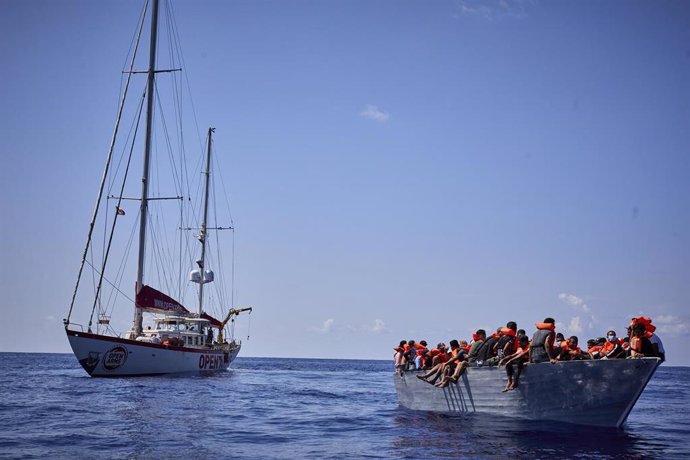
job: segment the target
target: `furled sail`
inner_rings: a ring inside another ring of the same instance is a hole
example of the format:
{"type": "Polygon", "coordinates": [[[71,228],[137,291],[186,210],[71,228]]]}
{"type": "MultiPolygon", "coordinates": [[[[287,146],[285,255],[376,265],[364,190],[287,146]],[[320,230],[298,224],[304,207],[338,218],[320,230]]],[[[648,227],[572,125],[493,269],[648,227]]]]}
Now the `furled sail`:
{"type": "Polygon", "coordinates": [[[199,316],[203,319],[208,319],[212,326],[219,328],[223,325],[222,324],[219,320],[204,312],[199,316]]]}
{"type": "Polygon", "coordinates": [[[163,313],[176,313],[182,315],[190,315],[190,313],[184,306],[174,299],[159,291],[147,285],[144,285],[140,292],[137,293],[135,301],[136,307],[145,311],[163,313]]]}

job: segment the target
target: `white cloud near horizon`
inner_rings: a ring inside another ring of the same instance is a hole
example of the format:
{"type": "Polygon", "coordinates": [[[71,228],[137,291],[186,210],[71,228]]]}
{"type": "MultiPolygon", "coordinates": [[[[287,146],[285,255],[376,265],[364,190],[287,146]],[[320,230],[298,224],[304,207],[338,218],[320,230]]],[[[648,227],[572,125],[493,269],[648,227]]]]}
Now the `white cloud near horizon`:
{"type": "Polygon", "coordinates": [[[560,293],[558,298],[580,313],[574,317],[572,317],[567,330],[571,333],[581,333],[584,331],[583,320],[580,315],[585,316],[586,325],[588,329],[592,329],[596,323],[596,319],[588,305],[584,301],[583,299],[573,294],[567,293],[560,293]]]}
{"type": "Polygon", "coordinates": [[[381,110],[375,105],[366,105],[365,110],[361,111],[359,116],[369,119],[382,123],[386,122],[390,116],[388,113],[381,110]]]}
{"type": "Polygon", "coordinates": [[[322,325],[318,330],[320,332],[324,334],[330,333],[333,329],[334,324],[334,320],[333,318],[329,318],[324,321],[322,325]]]}
{"type": "Polygon", "coordinates": [[[582,332],[583,330],[581,323],[581,320],[579,316],[577,316],[572,318],[568,326],[568,331],[572,334],[577,334],[582,332]]]}
{"type": "Polygon", "coordinates": [[[523,19],[528,17],[528,9],[536,4],[538,0],[458,0],[456,4],[457,6],[458,15],[471,16],[480,17],[492,21],[502,18],[523,19]]]}
{"type": "Polygon", "coordinates": [[[660,335],[665,334],[672,336],[676,336],[684,334],[690,331],[690,325],[679,318],[671,315],[661,315],[652,319],[652,323],[657,327],[657,331],[660,335]]]}
{"type": "Polygon", "coordinates": [[[381,319],[375,319],[374,322],[373,326],[370,328],[370,332],[377,334],[383,333],[387,331],[385,324],[381,319]]]}

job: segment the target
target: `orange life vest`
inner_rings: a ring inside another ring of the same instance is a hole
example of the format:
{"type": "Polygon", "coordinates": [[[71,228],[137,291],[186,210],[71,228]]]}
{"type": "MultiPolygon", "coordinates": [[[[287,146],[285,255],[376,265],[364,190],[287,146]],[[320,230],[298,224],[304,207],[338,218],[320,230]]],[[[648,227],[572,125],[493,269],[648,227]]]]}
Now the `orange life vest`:
{"type": "Polygon", "coordinates": [[[636,317],[632,318],[631,325],[632,326],[639,323],[644,325],[646,331],[652,333],[656,330],[655,326],[650,323],[652,323],[652,319],[642,316],[638,316],[640,317],[636,317]]]}
{"type": "Polygon", "coordinates": [[[604,355],[608,355],[610,352],[614,350],[617,344],[618,343],[611,342],[607,340],[607,342],[603,345],[601,349],[601,353],[604,355]]]}
{"type": "Polygon", "coordinates": [[[537,329],[544,330],[551,330],[552,332],[555,331],[555,324],[551,323],[536,323],[535,325],[537,329]]]}
{"type": "Polygon", "coordinates": [[[588,353],[589,353],[593,354],[601,351],[602,347],[601,345],[595,345],[588,349],[588,353]]]}

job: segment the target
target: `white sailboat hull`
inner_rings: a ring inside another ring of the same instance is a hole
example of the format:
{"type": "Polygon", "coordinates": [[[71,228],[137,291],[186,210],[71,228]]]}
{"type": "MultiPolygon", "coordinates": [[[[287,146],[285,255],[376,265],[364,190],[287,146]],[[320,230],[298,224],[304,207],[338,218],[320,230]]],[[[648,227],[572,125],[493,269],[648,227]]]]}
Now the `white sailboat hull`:
{"type": "Polygon", "coordinates": [[[415,372],[395,373],[394,378],[400,405],[409,409],[448,413],[483,413],[532,420],[551,420],[591,426],[620,427],[624,422],[661,361],[657,358],[621,360],[592,360],[531,364],[524,368],[518,389],[503,393],[507,378],[504,368],[488,367],[468,368],[456,385],[452,383],[441,389],[418,379],[415,372]]]}
{"type": "Polygon", "coordinates": [[[236,357],[242,347],[238,344],[227,344],[221,347],[204,349],[174,346],[142,342],[114,337],[67,330],[67,336],[73,351],[82,366],[91,377],[115,377],[183,373],[225,371],[236,357]]]}

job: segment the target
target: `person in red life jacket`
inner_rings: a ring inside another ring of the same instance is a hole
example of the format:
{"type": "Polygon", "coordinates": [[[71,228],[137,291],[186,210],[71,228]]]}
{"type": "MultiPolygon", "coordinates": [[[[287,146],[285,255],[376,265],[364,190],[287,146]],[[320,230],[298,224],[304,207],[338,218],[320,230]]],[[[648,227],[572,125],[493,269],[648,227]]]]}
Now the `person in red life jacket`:
{"type": "Polygon", "coordinates": [[[661,362],[665,361],[665,350],[663,344],[661,340],[655,332],[657,327],[652,324],[652,319],[645,317],[641,316],[632,319],[631,326],[633,326],[638,323],[643,324],[645,328],[646,333],[646,337],[650,340],[654,349],[655,356],[661,358],[661,362]]]}
{"type": "Polygon", "coordinates": [[[506,356],[499,362],[499,366],[505,365],[508,379],[507,385],[502,392],[506,392],[518,388],[519,384],[519,379],[523,368],[529,361],[529,339],[525,334],[518,337],[518,349],[513,354],[506,356]]]}
{"type": "Polygon", "coordinates": [[[465,353],[465,354],[469,353],[471,347],[466,340],[461,340],[460,343],[460,347],[465,353]]]}
{"type": "Polygon", "coordinates": [[[437,345],[436,349],[432,349],[431,353],[432,359],[432,367],[436,366],[436,365],[445,363],[447,360],[447,346],[442,342],[437,345]]]}
{"type": "Polygon", "coordinates": [[[587,348],[587,352],[590,357],[591,358],[596,359],[595,357],[597,353],[598,353],[600,349],[598,346],[597,340],[595,339],[588,339],[586,344],[587,348]]]}
{"type": "Polygon", "coordinates": [[[460,366],[465,362],[465,352],[461,349],[457,340],[451,340],[450,343],[451,350],[448,362],[447,362],[442,374],[445,377],[435,386],[442,388],[448,385],[452,381],[452,377],[460,366]]]}
{"type": "Polygon", "coordinates": [[[434,384],[438,378],[442,376],[445,370],[448,357],[445,344],[441,341],[436,348],[432,349],[430,353],[433,357],[433,365],[429,371],[422,375],[417,373],[416,377],[429,383],[434,384]]]}
{"type": "Polygon", "coordinates": [[[567,341],[562,342],[561,347],[561,352],[557,359],[561,361],[565,361],[585,359],[583,355],[582,351],[578,345],[578,336],[570,336],[567,341]]]}
{"type": "Polygon", "coordinates": [[[422,340],[416,344],[416,348],[415,367],[418,369],[423,369],[427,368],[425,359],[427,354],[429,351],[427,347],[427,342],[424,340],[422,340]]]}
{"type": "Polygon", "coordinates": [[[636,323],[632,328],[632,336],[630,340],[630,347],[631,357],[636,358],[647,357],[651,357],[655,356],[654,350],[651,342],[646,335],[645,325],[641,323],[636,323]]]}
{"type": "Polygon", "coordinates": [[[405,340],[401,340],[398,347],[394,347],[394,364],[396,372],[402,373],[405,367],[405,361],[404,354],[407,343],[405,340]]]}
{"type": "Polygon", "coordinates": [[[600,352],[603,346],[603,343],[600,343],[598,339],[590,339],[587,343],[587,352],[591,359],[600,359],[600,352]]]}
{"type": "Polygon", "coordinates": [[[547,362],[556,363],[557,351],[553,350],[553,345],[555,337],[555,319],[548,317],[541,323],[537,323],[536,326],[537,330],[533,335],[530,345],[530,363],[536,363],[547,362]]]}
{"type": "Polygon", "coordinates": [[[457,364],[453,372],[444,383],[443,386],[447,386],[451,382],[456,383],[464,371],[469,366],[480,366],[479,361],[479,357],[482,350],[486,345],[487,341],[486,337],[486,333],[483,329],[479,329],[473,336],[474,340],[467,355],[466,359],[457,364]]]}
{"type": "Polygon", "coordinates": [[[616,359],[625,357],[625,352],[622,346],[621,342],[616,335],[616,331],[610,329],[607,333],[607,340],[601,349],[600,352],[601,359],[616,359]]]}

